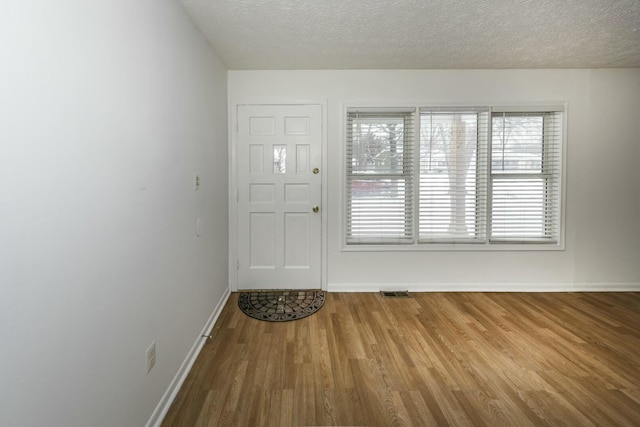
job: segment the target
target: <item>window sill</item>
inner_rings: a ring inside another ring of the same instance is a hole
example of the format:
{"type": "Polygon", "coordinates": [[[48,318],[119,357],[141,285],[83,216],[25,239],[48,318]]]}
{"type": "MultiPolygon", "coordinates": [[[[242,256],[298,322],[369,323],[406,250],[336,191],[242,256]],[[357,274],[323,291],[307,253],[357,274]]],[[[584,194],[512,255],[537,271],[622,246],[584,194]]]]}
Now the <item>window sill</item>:
{"type": "Polygon", "coordinates": [[[564,243],[490,243],[461,243],[457,244],[435,243],[426,244],[423,243],[419,244],[343,244],[342,251],[345,252],[471,252],[494,251],[565,251],[564,243]]]}

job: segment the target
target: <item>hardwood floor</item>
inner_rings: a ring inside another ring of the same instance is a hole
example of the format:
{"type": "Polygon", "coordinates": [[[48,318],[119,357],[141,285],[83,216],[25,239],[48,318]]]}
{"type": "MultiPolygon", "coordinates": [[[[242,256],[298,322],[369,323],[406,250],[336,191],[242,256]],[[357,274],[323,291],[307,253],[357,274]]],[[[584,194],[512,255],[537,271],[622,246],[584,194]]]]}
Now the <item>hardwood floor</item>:
{"type": "Polygon", "coordinates": [[[165,419],[163,426],[315,426],[319,425],[382,426],[503,426],[552,425],[583,426],[639,426],[640,418],[640,293],[418,293],[409,298],[385,298],[373,293],[328,293],[324,308],[306,319],[283,323],[269,323],[247,317],[237,308],[237,294],[232,294],[213,331],[213,339],[206,344],[165,419]]]}

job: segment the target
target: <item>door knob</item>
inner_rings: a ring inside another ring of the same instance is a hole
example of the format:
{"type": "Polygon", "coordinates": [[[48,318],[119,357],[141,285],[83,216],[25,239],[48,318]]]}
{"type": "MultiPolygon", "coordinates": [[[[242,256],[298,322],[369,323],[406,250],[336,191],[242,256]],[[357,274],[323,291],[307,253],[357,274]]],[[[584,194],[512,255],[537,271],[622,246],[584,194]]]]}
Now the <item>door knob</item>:
{"type": "Polygon", "coordinates": [[[315,213],[319,212],[319,208],[318,206],[314,206],[312,209],[314,213],[315,213]]]}
{"type": "Polygon", "coordinates": [[[317,168],[313,168],[313,172],[314,174],[318,174],[319,172],[319,168],[315,167],[317,168]]]}

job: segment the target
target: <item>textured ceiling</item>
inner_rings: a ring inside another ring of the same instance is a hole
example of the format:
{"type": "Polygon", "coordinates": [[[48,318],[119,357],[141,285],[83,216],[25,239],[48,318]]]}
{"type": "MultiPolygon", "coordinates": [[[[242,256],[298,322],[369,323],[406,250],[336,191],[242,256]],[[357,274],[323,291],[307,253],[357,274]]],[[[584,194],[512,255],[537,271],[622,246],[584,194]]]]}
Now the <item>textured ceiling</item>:
{"type": "Polygon", "coordinates": [[[327,0],[180,0],[189,14],[230,69],[380,69],[563,68],[640,67],[640,0],[327,0]]]}

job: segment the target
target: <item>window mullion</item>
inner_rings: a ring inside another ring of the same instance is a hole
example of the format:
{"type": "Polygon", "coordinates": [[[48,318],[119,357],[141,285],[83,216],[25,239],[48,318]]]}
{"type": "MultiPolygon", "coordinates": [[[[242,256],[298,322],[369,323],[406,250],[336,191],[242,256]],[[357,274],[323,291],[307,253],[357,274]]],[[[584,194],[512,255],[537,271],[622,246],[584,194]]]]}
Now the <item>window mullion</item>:
{"type": "Polygon", "coordinates": [[[421,115],[418,110],[414,117],[413,130],[414,139],[412,140],[414,157],[413,160],[413,198],[414,196],[413,205],[413,233],[412,238],[414,244],[419,244],[420,213],[419,207],[420,205],[420,193],[421,189],[420,174],[421,148],[421,135],[420,131],[421,121],[421,115]]]}
{"type": "Polygon", "coordinates": [[[485,156],[484,162],[485,160],[484,176],[482,177],[486,189],[484,210],[482,219],[483,223],[483,243],[488,244],[490,240],[491,232],[492,200],[492,181],[491,177],[492,169],[492,113],[490,109],[487,114],[486,135],[485,146],[483,147],[485,156]]]}

